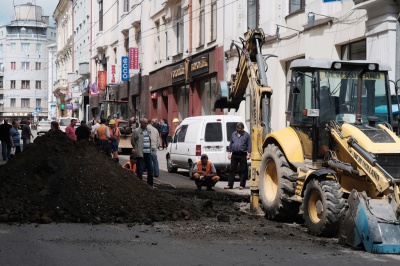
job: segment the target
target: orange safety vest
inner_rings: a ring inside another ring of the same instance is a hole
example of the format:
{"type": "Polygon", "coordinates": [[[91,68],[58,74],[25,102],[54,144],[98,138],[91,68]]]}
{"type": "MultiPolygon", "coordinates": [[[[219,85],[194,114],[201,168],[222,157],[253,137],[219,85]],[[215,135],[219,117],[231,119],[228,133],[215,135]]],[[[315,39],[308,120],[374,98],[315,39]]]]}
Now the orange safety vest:
{"type": "MultiPolygon", "coordinates": [[[[206,172],[207,174],[211,173],[211,163],[212,162],[208,161],[206,167],[206,172]]],[[[202,171],[203,167],[202,166],[202,162],[200,161],[197,162],[197,167],[199,171],[202,171]]]]}
{"type": "Polygon", "coordinates": [[[103,124],[99,126],[97,130],[97,133],[99,140],[108,140],[108,138],[106,134],[107,126],[106,126],[103,124]]]}
{"type": "Polygon", "coordinates": [[[136,165],[135,163],[132,167],[132,163],[129,161],[123,165],[122,164],[122,168],[127,169],[133,173],[136,174],[136,165]],[[129,170],[127,167],[125,166],[129,166],[129,170]]]}
{"type": "Polygon", "coordinates": [[[113,134],[113,130],[112,128],[108,128],[110,129],[110,136],[111,138],[115,138],[117,141],[118,143],[120,140],[119,128],[117,127],[115,127],[116,131],[115,130],[115,134],[113,134]]]}

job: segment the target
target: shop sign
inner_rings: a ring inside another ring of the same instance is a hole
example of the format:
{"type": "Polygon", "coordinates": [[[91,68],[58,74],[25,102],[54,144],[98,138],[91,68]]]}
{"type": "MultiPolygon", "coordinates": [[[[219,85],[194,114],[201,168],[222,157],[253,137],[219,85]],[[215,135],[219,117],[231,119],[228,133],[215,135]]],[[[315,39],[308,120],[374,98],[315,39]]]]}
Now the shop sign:
{"type": "Polygon", "coordinates": [[[100,90],[104,90],[106,89],[107,77],[107,71],[98,71],[98,89],[100,90]]]}
{"type": "Polygon", "coordinates": [[[129,69],[134,70],[138,70],[139,68],[139,53],[138,48],[129,48],[129,69]]]}
{"type": "Polygon", "coordinates": [[[174,66],[173,65],[172,72],[172,83],[180,82],[181,81],[185,80],[185,64],[181,63],[181,64],[174,66]]]}
{"type": "Polygon", "coordinates": [[[122,56],[121,59],[121,80],[124,81],[129,81],[129,57],[127,56],[122,56]]]}
{"type": "Polygon", "coordinates": [[[66,110],[73,110],[73,104],[71,103],[66,103],[66,110]]]}
{"type": "Polygon", "coordinates": [[[190,69],[191,73],[191,76],[195,76],[209,72],[209,55],[207,54],[197,57],[193,58],[190,69]]]}
{"type": "Polygon", "coordinates": [[[116,69],[117,65],[113,64],[112,66],[111,64],[111,71],[109,79],[109,83],[116,83],[116,69]]]}

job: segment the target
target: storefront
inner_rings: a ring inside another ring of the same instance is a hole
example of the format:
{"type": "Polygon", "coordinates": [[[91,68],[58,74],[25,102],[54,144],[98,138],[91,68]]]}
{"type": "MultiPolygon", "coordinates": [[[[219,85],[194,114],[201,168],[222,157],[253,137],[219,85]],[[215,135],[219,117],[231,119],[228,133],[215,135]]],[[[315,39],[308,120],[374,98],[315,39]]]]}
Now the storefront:
{"type": "MultiPolygon", "coordinates": [[[[151,93],[150,98],[151,103],[150,118],[156,118],[159,120],[165,118],[171,126],[172,119],[177,118],[182,121],[185,117],[204,115],[220,114],[220,112],[214,110],[214,104],[218,95],[217,86],[218,80],[223,80],[223,64],[221,64],[222,52],[222,47],[215,47],[189,57],[173,65],[167,66],[150,73],[150,80],[149,84],[151,93]]],[[[171,128],[172,133],[175,128],[171,128]]]]}

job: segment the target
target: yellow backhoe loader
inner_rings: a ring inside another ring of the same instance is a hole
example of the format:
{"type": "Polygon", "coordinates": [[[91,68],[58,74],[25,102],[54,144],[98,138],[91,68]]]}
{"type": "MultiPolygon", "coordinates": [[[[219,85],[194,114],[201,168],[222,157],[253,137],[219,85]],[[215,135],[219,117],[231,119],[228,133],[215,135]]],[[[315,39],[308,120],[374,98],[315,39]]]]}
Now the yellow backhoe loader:
{"type": "Polygon", "coordinates": [[[305,224],[310,234],[328,237],[339,236],[339,241],[354,246],[363,245],[367,251],[377,253],[400,253],[399,196],[400,170],[400,140],[392,130],[393,119],[391,99],[388,76],[389,66],[378,62],[329,60],[325,59],[299,59],[292,62],[290,68],[292,73],[290,85],[291,89],[286,117],[290,125],[281,130],[270,132],[270,104],[272,89],[268,86],[266,74],[267,68],[265,60],[272,55],[262,55],[261,49],[265,39],[263,29],[250,29],[239,46],[235,41],[231,45],[238,50],[239,60],[237,69],[225,91],[221,90],[221,97],[215,104],[215,108],[238,108],[248,86],[250,90],[251,102],[252,145],[250,182],[251,194],[251,210],[256,211],[260,204],[268,218],[286,221],[293,219],[302,211],[305,224]]]}

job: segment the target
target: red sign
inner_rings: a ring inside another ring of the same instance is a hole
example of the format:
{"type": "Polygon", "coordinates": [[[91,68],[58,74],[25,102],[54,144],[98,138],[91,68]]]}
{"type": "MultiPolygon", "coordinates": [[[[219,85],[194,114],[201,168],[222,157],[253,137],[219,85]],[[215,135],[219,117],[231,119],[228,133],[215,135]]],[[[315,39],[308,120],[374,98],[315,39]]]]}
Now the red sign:
{"type": "Polygon", "coordinates": [[[111,70],[110,83],[116,83],[116,68],[117,66],[115,65],[111,65],[111,70]]]}
{"type": "Polygon", "coordinates": [[[129,48],[129,69],[139,69],[139,53],[138,48],[129,48]]]}
{"type": "Polygon", "coordinates": [[[104,90],[106,89],[107,79],[107,71],[98,71],[98,89],[100,90],[104,90]]]}

